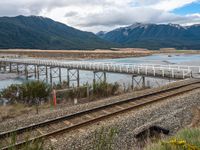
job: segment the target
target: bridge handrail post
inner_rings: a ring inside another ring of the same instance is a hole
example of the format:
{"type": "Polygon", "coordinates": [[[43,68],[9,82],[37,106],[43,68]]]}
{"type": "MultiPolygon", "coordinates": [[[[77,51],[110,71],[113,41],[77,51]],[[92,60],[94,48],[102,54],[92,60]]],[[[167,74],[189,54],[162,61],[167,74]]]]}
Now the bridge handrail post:
{"type": "Polygon", "coordinates": [[[162,75],[164,78],[165,74],[165,70],[162,66],[162,75]]]}
{"type": "Polygon", "coordinates": [[[126,68],[127,74],[129,71],[129,65],[127,65],[126,68]]]}
{"type": "Polygon", "coordinates": [[[155,76],[156,75],[155,70],[155,66],[153,66],[153,75],[155,76]]]}
{"type": "Polygon", "coordinates": [[[175,69],[171,68],[172,72],[171,71],[172,75],[172,78],[174,78],[174,70],[175,69]]]}
{"type": "Polygon", "coordinates": [[[132,73],[134,73],[135,67],[135,65],[132,65],[132,73]]]}
{"type": "Polygon", "coordinates": [[[146,64],[145,69],[145,73],[147,76],[148,72],[148,66],[146,64]]]}

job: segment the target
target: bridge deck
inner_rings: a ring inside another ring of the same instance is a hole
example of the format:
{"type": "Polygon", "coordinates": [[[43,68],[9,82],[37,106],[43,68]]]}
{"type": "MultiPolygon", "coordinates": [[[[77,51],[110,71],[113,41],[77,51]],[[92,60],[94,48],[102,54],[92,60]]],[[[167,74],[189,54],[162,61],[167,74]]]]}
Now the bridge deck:
{"type": "Polygon", "coordinates": [[[92,71],[99,71],[116,73],[129,74],[141,76],[157,77],[166,78],[182,79],[187,78],[191,78],[193,73],[194,69],[199,73],[200,71],[200,67],[196,66],[187,66],[169,65],[149,64],[137,64],[117,63],[98,62],[78,61],[73,61],[53,60],[46,60],[27,58],[20,59],[0,58],[0,62],[1,64],[6,63],[27,64],[25,65],[36,65],[52,67],[58,67],[72,69],[76,69],[92,71]]]}

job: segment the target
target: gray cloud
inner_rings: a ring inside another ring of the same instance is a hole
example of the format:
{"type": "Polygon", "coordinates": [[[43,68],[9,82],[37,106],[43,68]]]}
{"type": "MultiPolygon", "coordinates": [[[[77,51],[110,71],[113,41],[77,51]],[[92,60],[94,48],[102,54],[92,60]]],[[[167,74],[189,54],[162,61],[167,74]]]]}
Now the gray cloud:
{"type": "Polygon", "coordinates": [[[176,7],[181,7],[185,4],[188,4],[188,1],[194,2],[200,0],[183,0],[178,2],[177,0],[41,0],[5,0],[0,2],[0,16],[5,16],[28,15],[44,15],[51,18],[77,28],[90,31],[107,30],[120,26],[124,26],[132,24],[136,22],[151,23],[176,23],[185,24],[200,23],[200,15],[177,15],[168,11],[173,9],[176,7]],[[169,7],[169,9],[158,9],[158,7],[169,7]]]}
{"type": "Polygon", "coordinates": [[[78,12],[72,11],[65,13],[65,17],[72,17],[78,15],[78,12]]]}
{"type": "Polygon", "coordinates": [[[5,15],[9,16],[24,15],[38,15],[43,9],[47,9],[49,11],[53,10],[52,9],[64,7],[77,6],[82,7],[88,5],[97,5],[106,6],[111,5],[111,2],[104,0],[41,0],[11,0],[4,2],[5,1],[0,1],[0,16],[4,16],[5,15]]]}
{"type": "Polygon", "coordinates": [[[97,25],[106,26],[123,25],[127,25],[132,24],[136,22],[151,23],[160,23],[175,22],[188,21],[189,18],[188,17],[176,15],[171,13],[159,10],[157,10],[149,8],[143,9],[145,8],[137,8],[133,9],[126,9],[126,11],[116,10],[109,10],[101,14],[101,13],[92,14],[82,18],[81,17],[79,23],[76,25],[85,27],[94,26],[99,26],[97,25]]]}

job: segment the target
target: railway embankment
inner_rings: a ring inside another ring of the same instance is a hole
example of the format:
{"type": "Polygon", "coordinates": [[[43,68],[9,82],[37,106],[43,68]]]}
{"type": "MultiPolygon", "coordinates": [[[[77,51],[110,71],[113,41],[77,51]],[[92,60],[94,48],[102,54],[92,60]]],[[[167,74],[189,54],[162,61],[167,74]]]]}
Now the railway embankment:
{"type": "MultiPolygon", "coordinates": [[[[127,112],[104,120],[76,130],[54,136],[49,138],[49,140],[45,143],[45,147],[52,146],[56,149],[94,149],[96,141],[100,136],[102,128],[104,128],[106,132],[110,129],[115,129],[116,133],[112,140],[113,144],[112,145],[113,149],[132,149],[136,148],[138,141],[134,136],[152,126],[158,126],[169,130],[171,135],[177,131],[181,128],[186,126],[191,123],[192,117],[193,116],[192,112],[195,107],[199,106],[200,102],[200,90],[196,89],[187,93],[168,98],[158,102],[139,107],[127,112]]],[[[49,119],[68,114],[80,111],[98,106],[102,106],[106,104],[112,103],[114,101],[121,101],[128,98],[143,95],[144,93],[147,94],[153,91],[157,91],[182,84],[181,82],[188,82],[186,81],[181,81],[159,88],[136,92],[131,93],[99,101],[81,105],[73,106],[73,107],[60,110],[56,110],[36,116],[31,116],[24,118],[19,118],[9,122],[5,122],[0,124],[0,132],[13,129],[43,121],[49,119]]]]}
{"type": "Polygon", "coordinates": [[[109,131],[109,129],[115,129],[117,132],[116,136],[113,139],[113,149],[118,150],[141,149],[138,146],[138,140],[135,136],[139,133],[147,129],[152,126],[158,126],[170,130],[169,134],[172,135],[178,131],[178,130],[187,126],[191,123],[193,116],[193,111],[196,107],[200,105],[200,90],[199,89],[171,98],[161,101],[163,102],[154,103],[145,107],[140,108],[129,112],[128,113],[119,115],[114,118],[107,119],[106,121],[102,121],[93,125],[81,129],[76,132],[67,133],[59,137],[53,138],[50,140],[52,145],[57,149],[70,149],[68,150],[75,149],[80,149],[84,150],[89,149],[93,149],[95,144],[95,140],[99,140],[100,139],[95,139],[101,131],[103,126],[105,131],[109,131]]]}

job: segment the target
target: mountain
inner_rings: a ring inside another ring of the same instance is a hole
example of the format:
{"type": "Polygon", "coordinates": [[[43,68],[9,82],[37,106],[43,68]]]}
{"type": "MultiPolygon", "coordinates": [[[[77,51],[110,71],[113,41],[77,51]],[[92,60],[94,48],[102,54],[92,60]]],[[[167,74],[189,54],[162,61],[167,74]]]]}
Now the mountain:
{"type": "Polygon", "coordinates": [[[100,37],[105,35],[107,32],[105,31],[100,31],[95,34],[100,37]]]}
{"type": "Polygon", "coordinates": [[[161,25],[153,24],[147,24],[137,23],[127,27],[122,27],[109,32],[105,33],[98,34],[99,37],[110,42],[112,42],[120,44],[124,47],[132,47],[145,48],[152,49],[167,48],[171,47],[179,49],[200,49],[200,25],[184,26],[183,26],[176,24],[159,24],[161,25]]]}
{"type": "Polygon", "coordinates": [[[64,24],[50,20],[52,19],[36,16],[31,16],[27,17],[23,16],[19,16],[15,17],[0,17],[0,49],[16,48],[33,49],[81,49],[110,48],[115,45],[102,39],[98,37],[94,34],[89,32],[84,32],[68,26],[64,24]]]}

